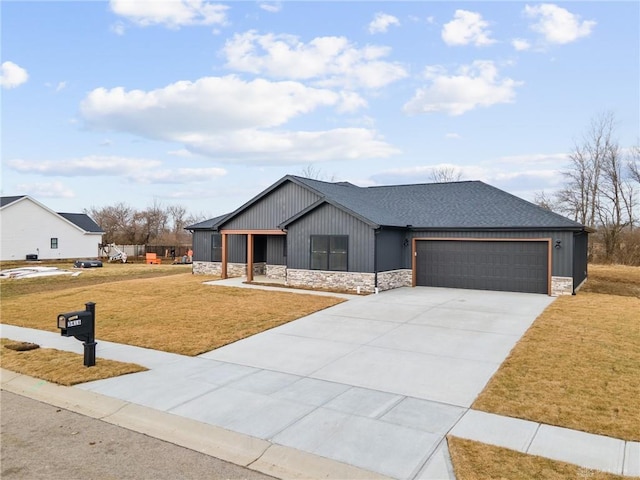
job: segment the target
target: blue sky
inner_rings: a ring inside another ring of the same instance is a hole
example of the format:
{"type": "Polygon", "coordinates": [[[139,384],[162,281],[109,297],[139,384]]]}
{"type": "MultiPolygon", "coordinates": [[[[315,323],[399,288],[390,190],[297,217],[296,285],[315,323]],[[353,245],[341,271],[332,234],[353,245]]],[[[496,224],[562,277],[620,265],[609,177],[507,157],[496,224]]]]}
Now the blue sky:
{"type": "Polygon", "coordinates": [[[123,202],[142,210],[155,202],[184,205],[190,213],[214,216],[231,211],[287,173],[300,174],[310,165],[326,179],[345,180],[362,186],[429,182],[434,168],[452,168],[467,180],[481,180],[527,199],[542,190],[550,192],[560,187],[568,153],[595,116],[606,111],[615,114],[619,144],[625,149],[638,143],[640,107],[639,2],[341,2],[210,2],[203,0],[111,1],[1,1],[2,195],[29,194],[56,211],[76,211],[123,202]]]}

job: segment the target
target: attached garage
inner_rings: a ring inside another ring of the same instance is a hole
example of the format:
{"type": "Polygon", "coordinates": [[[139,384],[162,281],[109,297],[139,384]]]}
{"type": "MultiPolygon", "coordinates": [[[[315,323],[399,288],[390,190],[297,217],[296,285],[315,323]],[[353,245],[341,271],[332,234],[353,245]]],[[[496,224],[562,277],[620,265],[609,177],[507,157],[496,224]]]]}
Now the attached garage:
{"type": "Polygon", "coordinates": [[[524,239],[520,240],[508,239],[418,239],[414,240],[414,285],[425,286],[536,293],[550,294],[550,239],[524,239]]]}

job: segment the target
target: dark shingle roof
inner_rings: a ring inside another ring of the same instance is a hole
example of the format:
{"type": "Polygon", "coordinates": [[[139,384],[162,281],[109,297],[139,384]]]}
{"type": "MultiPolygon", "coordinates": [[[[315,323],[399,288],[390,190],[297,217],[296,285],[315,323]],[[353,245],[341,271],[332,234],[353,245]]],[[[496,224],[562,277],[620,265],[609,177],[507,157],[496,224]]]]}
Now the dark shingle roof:
{"type": "Polygon", "coordinates": [[[230,214],[226,214],[210,219],[188,226],[183,229],[187,230],[208,230],[212,229],[215,225],[224,219],[230,214]]]}
{"type": "Polygon", "coordinates": [[[73,213],[63,213],[57,212],[60,216],[71,222],[86,232],[93,233],[104,233],[100,226],[95,223],[89,216],[85,214],[73,213]]]}
{"type": "Polygon", "coordinates": [[[10,204],[25,197],[24,195],[20,196],[12,196],[0,197],[0,208],[10,204]]]}
{"type": "Polygon", "coordinates": [[[384,186],[364,188],[342,183],[331,183],[294,176],[290,176],[293,180],[303,184],[321,194],[326,200],[335,205],[341,206],[379,226],[388,226],[438,229],[513,228],[553,228],[582,230],[583,226],[578,223],[480,181],[384,186]]]}

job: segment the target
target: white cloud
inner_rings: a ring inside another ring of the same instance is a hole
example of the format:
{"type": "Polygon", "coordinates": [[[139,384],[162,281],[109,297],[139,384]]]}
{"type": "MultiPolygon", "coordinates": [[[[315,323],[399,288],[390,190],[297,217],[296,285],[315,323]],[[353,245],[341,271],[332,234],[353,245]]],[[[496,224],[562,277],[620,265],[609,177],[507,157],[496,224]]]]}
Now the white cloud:
{"type": "Polygon", "coordinates": [[[398,18],[392,15],[381,12],[378,12],[370,23],[368,27],[368,31],[372,34],[381,33],[386,33],[389,27],[393,25],[398,26],[401,24],[398,18]]]}
{"type": "Polygon", "coordinates": [[[259,3],[259,7],[264,10],[271,13],[276,13],[282,10],[283,4],[282,6],[282,2],[269,2],[271,3],[261,2],[263,3],[259,3]]]}
{"type": "Polygon", "coordinates": [[[226,175],[227,171],[222,168],[210,167],[212,168],[165,168],[153,170],[145,170],[137,173],[134,180],[139,183],[168,184],[179,184],[208,182],[220,177],[226,175]]]}
{"type": "Polygon", "coordinates": [[[150,91],[98,88],[88,94],[81,104],[80,111],[88,127],[96,129],[128,132],[147,138],[181,143],[188,151],[214,156],[218,161],[256,163],[288,163],[298,161],[384,157],[398,152],[394,148],[379,138],[373,129],[350,128],[308,132],[285,131],[282,127],[289,121],[323,107],[330,107],[340,111],[352,111],[364,105],[363,99],[354,92],[335,92],[331,90],[308,87],[300,83],[288,81],[276,82],[260,79],[247,82],[234,76],[221,77],[206,77],[194,82],[178,82],[159,89],[150,91]]]}
{"type": "Polygon", "coordinates": [[[125,24],[121,21],[118,21],[110,26],[110,30],[114,33],[119,36],[121,36],[125,34],[126,28],[125,24]]]}
{"type": "Polygon", "coordinates": [[[512,165],[516,166],[519,165],[535,165],[539,167],[543,165],[561,167],[567,163],[569,159],[569,155],[566,153],[552,153],[550,154],[528,154],[509,156],[500,157],[492,161],[492,163],[512,165]]]}
{"type": "Polygon", "coordinates": [[[589,36],[597,22],[590,20],[581,21],[580,16],[554,4],[542,4],[533,6],[525,5],[524,14],[528,17],[537,21],[530,26],[532,30],[542,35],[546,43],[553,44],[565,44],[573,42],[583,37],[589,36]]]}
{"type": "Polygon", "coordinates": [[[10,61],[4,61],[0,68],[0,84],[3,88],[10,89],[25,83],[29,77],[28,73],[25,69],[10,61]]]}
{"type": "Polygon", "coordinates": [[[372,183],[379,185],[416,183],[431,183],[433,172],[442,169],[452,170],[456,173],[460,173],[463,180],[478,180],[502,189],[526,199],[533,199],[535,193],[545,189],[552,190],[559,188],[563,178],[558,169],[552,168],[540,168],[535,165],[522,164],[519,168],[512,166],[501,167],[492,162],[488,161],[486,165],[458,165],[450,163],[441,163],[433,165],[419,165],[385,170],[375,174],[370,177],[372,183]]]}
{"type": "Polygon", "coordinates": [[[167,154],[169,155],[181,157],[192,157],[193,153],[185,149],[178,149],[180,150],[176,150],[168,151],[167,154]]]}
{"type": "Polygon", "coordinates": [[[61,182],[55,181],[56,182],[40,183],[31,183],[17,184],[15,190],[34,197],[47,198],[71,198],[75,197],[75,193],[61,182]]]}
{"type": "Polygon", "coordinates": [[[445,133],[445,138],[448,139],[457,140],[462,138],[462,136],[460,134],[456,133],[447,133],[446,135],[445,133]]]}
{"type": "Polygon", "coordinates": [[[515,38],[517,39],[513,39],[511,43],[515,50],[520,51],[530,50],[531,46],[530,42],[525,39],[515,38]]]}
{"type": "Polygon", "coordinates": [[[330,90],[307,87],[301,83],[288,81],[276,82],[260,79],[247,82],[235,76],[205,77],[194,82],[182,81],[171,84],[163,88],[150,91],[134,90],[127,91],[120,87],[111,89],[99,88],[91,91],[81,103],[80,112],[89,126],[98,129],[126,131],[153,138],[175,139],[247,128],[265,128],[279,126],[300,115],[311,112],[320,107],[335,107],[349,110],[358,104],[358,100],[351,95],[344,96],[330,90]]]}
{"type": "MultiPolygon", "coordinates": [[[[213,3],[203,0],[110,0],[110,8],[116,14],[123,17],[140,26],[162,25],[175,29],[182,26],[203,25],[225,25],[227,21],[227,14],[228,6],[213,3]]],[[[111,27],[114,32],[121,35],[124,31],[122,27],[111,27]]]]}
{"type": "Polygon", "coordinates": [[[215,157],[219,161],[231,163],[273,164],[295,164],[336,160],[350,160],[388,157],[401,152],[377,136],[375,131],[363,128],[340,128],[326,131],[292,131],[278,132],[254,130],[241,130],[222,135],[211,135],[206,137],[189,139],[188,148],[198,153],[215,157]]]}
{"type": "Polygon", "coordinates": [[[408,74],[404,67],[398,63],[383,60],[390,52],[390,47],[368,46],[357,48],[344,37],[316,37],[308,43],[301,42],[298,37],[291,35],[259,34],[254,30],[236,35],[225,43],[222,53],[227,59],[226,67],[234,70],[264,75],[274,78],[282,78],[313,81],[315,86],[357,88],[379,88],[406,77],[408,74]]]}
{"type": "Polygon", "coordinates": [[[178,184],[203,182],[213,180],[228,173],[225,169],[216,167],[204,168],[173,168],[165,166],[161,161],[147,159],[127,157],[90,155],[81,158],[56,161],[32,161],[20,159],[9,160],[6,165],[11,169],[26,174],[37,174],[45,176],[81,177],[88,176],[110,176],[124,178],[133,183],[147,183],[178,184]]]}
{"type": "Polygon", "coordinates": [[[524,83],[508,78],[500,78],[498,70],[494,62],[478,60],[469,65],[460,66],[455,74],[450,74],[442,67],[438,66],[425,68],[425,77],[429,83],[424,87],[418,89],[412,99],[404,105],[403,110],[407,113],[411,114],[435,112],[444,112],[452,116],[459,115],[479,107],[487,107],[502,103],[513,103],[515,96],[515,89],[524,83]]]}
{"type": "Polygon", "coordinates": [[[143,170],[157,168],[162,165],[161,161],[136,158],[111,156],[90,155],[81,158],[56,161],[33,161],[21,159],[12,159],[7,162],[8,167],[21,173],[32,174],[38,174],[46,176],[73,176],[130,175],[143,170]]]}
{"type": "Polygon", "coordinates": [[[490,38],[491,32],[487,29],[489,25],[488,21],[483,20],[481,14],[465,10],[455,10],[454,19],[444,25],[441,34],[443,41],[448,45],[465,45],[472,44],[476,46],[485,46],[495,43],[495,40],[490,38]]]}

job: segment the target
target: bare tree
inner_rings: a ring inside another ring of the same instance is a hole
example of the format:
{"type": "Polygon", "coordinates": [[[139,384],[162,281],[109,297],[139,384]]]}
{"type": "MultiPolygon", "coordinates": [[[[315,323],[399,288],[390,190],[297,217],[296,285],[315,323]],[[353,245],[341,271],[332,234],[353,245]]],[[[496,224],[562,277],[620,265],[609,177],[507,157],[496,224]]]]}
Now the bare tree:
{"type": "Polygon", "coordinates": [[[135,215],[135,210],[131,207],[121,202],[114,205],[100,208],[93,207],[84,211],[104,230],[103,243],[128,243],[126,240],[131,236],[130,228],[135,215]]]}
{"type": "Polygon", "coordinates": [[[590,227],[595,228],[598,217],[599,183],[601,179],[603,165],[605,158],[611,151],[614,141],[612,137],[615,119],[613,113],[607,112],[597,115],[592,119],[588,128],[581,141],[575,145],[569,156],[571,163],[569,169],[562,173],[566,180],[565,188],[559,194],[566,212],[573,215],[576,220],[590,227]]]}
{"type": "Polygon", "coordinates": [[[324,172],[321,168],[317,167],[313,164],[309,164],[299,171],[299,175],[302,177],[328,182],[333,182],[337,181],[337,175],[333,174],[329,175],[324,172]]]}
{"type": "Polygon", "coordinates": [[[640,144],[631,147],[628,162],[628,166],[629,172],[631,179],[640,184],[640,144]]]}
{"type": "Polygon", "coordinates": [[[179,244],[185,243],[185,239],[188,238],[188,234],[184,229],[187,224],[187,212],[185,207],[181,205],[171,205],[166,209],[171,228],[172,243],[179,244]]]}
{"type": "Polygon", "coordinates": [[[166,230],[168,220],[168,216],[166,211],[160,202],[155,198],[153,204],[143,211],[138,213],[136,217],[137,223],[139,227],[140,237],[139,243],[145,244],[154,243],[158,241],[166,230]]]}
{"type": "Polygon", "coordinates": [[[534,194],[534,199],[533,203],[547,210],[552,211],[556,211],[560,208],[558,206],[557,195],[550,195],[543,191],[534,194]]]}
{"type": "Polygon", "coordinates": [[[620,248],[621,235],[625,228],[631,226],[633,221],[634,192],[632,186],[624,177],[624,166],[619,146],[614,142],[609,142],[606,152],[602,159],[600,185],[598,193],[597,210],[599,229],[603,240],[605,259],[612,260],[620,248]]]}
{"type": "Polygon", "coordinates": [[[455,182],[462,180],[462,174],[461,170],[455,167],[451,166],[441,166],[433,169],[430,174],[430,178],[432,182],[437,183],[455,182]]]}
{"type": "Polygon", "coordinates": [[[562,211],[581,223],[597,230],[597,238],[602,242],[604,261],[612,261],[620,256],[622,241],[625,231],[633,228],[636,200],[634,187],[629,177],[633,177],[637,164],[634,157],[625,163],[620,146],[614,136],[615,118],[612,112],[596,115],[591,121],[580,143],[576,143],[569,157],[571,162],[569,168],[563,173],[566,181],[564,187],[556,194],[562,211]]]}

